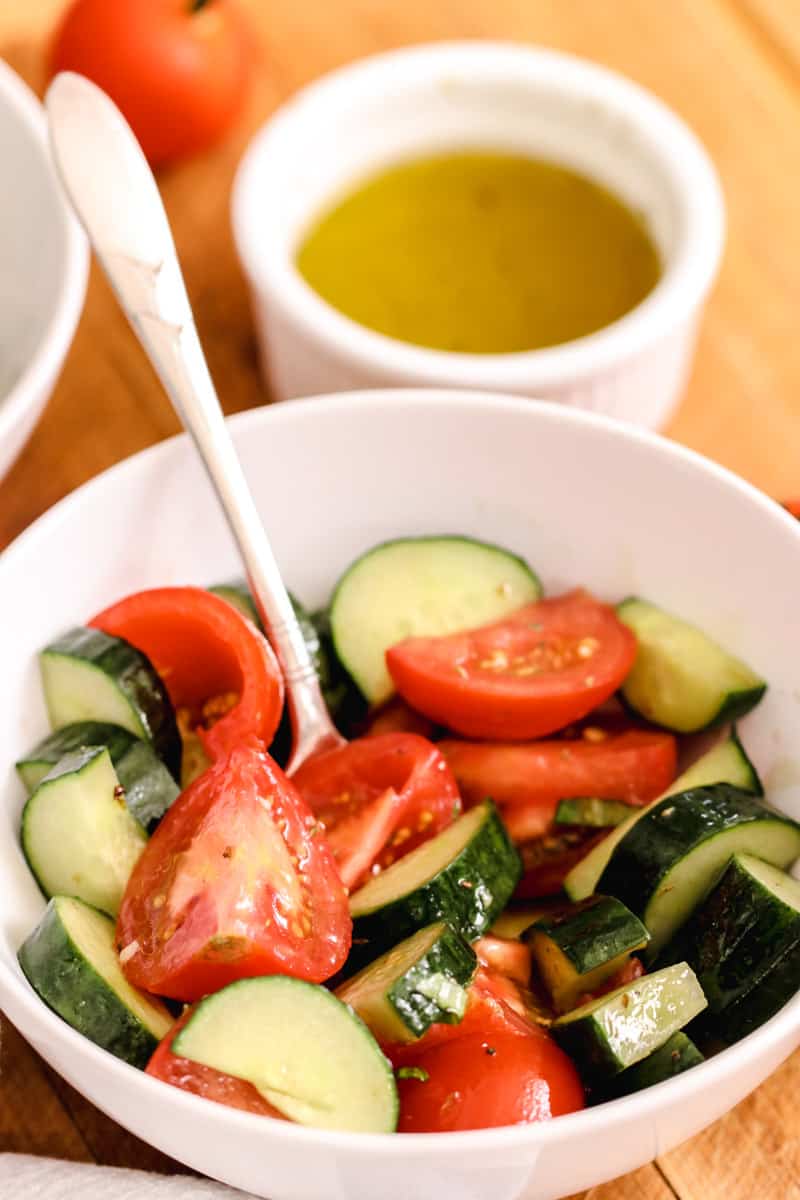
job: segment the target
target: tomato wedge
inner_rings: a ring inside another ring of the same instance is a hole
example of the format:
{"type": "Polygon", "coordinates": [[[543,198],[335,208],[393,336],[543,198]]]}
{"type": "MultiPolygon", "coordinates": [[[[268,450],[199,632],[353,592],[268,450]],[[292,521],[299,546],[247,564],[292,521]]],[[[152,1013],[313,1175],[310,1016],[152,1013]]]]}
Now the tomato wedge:
{"type": "Polygon", "coordinates": [[[490,795],[502,809],[523,810],[530,825],[528,837],[544,832],[554,815],[559,800],[573,797],[590,796],[644,805],[665,790],[675,777],[677,769],[677,745],[674,736],[664,732],[634,729],[619,733],[610,733],[597,729],[589,731],[594,737],[543,741],[529,744],[480,743],[446,740],[438,744],[454,774],[466,806],[477,804],[490,795]]]}
{"type": "Polygon", "coordinates": [[[171,1048],[173,1040],[192,1015],[192,1009],[188,1007],[157,1048],[146,1068],[146,1073],[180,1089],[237,1109],[284,1120],[285,1116],[271,1105],[251,1083],[208,1067],[173,1053],[171,1048]]]}
{"type": "Polygon", "coordinates": [[[117,937],[123,968],[131,983],[157,994],[191,1002],[240,978],[277,972],[316,982],[325,981],[343,965],[350,947],[352,929],[346,896],[331,851],[314,817],[293,785],[254,739],[211,765],[172,805],[146,846],[131,875],[119,913],[117,937]]]}
{"type": "Polygon", "coordinates": [[[283,680],[275,657],[266,639],[233,607],[220,598],[197,587],[178,587],[148,590],[130,596],[96,615],[89,625],[126,640],[143,652],[160,674],[175,708],[189,708],[198,724],[218,713],[220,718],[208,729],[198,728],[198,734],[211,757],[216,759],[253,734],[265,745],[269,745],[278,726],[283,705],[283,680]]]}
{"type": "Polygon", "coordinates": [[[578,720],[611,696],[627,676],[636,656],[636,639],[611,609],[585,591],[579,590],[523,607],[499,623],[440,638],[411,638],[388,649],[386,663],[399,694],[415,709],[464,736],[500,740],[521,740],[543,736],[578,720]]]}
{"type": "Polygon", "coordinates": [[[480,969],[470,989],[468,1007],[462,1022],[456,1025],[433,1025],[416,1043],[383,1047],[395,1068],[416,1068],[424,1078],[400,1078],[400,1132],[430,1132],[532,1122],[584,1107],[584,1092],[572,1062],[541,1027],[523,1015],[520,988],[495,970],[480,969]]]}
{"type": "Polygon", "coordinates": [[[413,1062],[420,1077],[399,1077],[398,1084],[400,1103],[399,1133],[458,1131],[537,1122],[581,1109],[585,1104],[584,1092],[574,1066],[567,1056],[545,1032],[536,1032],[522,1038],[508,1033],[471,1033],[420,1052],[413,1062]]]}
{"type": "Polygon", "coordinates": [[[385,867],[446,827],[460,811],[460,793],[448,765],[436,746],[416,734],[400,732],[365,737],[307,760],[293,776],[293,782],[324,828],[345,886],[352,890],[368,875],[385,867]]]}
{"type": "MultiPolygon", "coordinates": [[[[565,878],[571,870],[608,831],[604,830],[590,832],[584,829],[577,828],[558,833],[544,835],[518,845],[523,865],[523,874],[514,894],[514,899],[536,899],[557,895],[562,889],[565,878]]],[[[508,824],[513,838],[513,809],[505,809],[502,815],[509,814],[508,824]]]]}

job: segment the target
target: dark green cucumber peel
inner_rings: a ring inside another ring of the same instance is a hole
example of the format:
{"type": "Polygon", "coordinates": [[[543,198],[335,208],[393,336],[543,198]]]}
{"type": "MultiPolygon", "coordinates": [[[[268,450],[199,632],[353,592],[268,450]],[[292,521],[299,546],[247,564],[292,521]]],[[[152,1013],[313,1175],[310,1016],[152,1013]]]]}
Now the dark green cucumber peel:
{"type": "Polygon", "coordinates": [[[634,1093],[672,1078],[705,1061],[704,1056],[690,1038],[680,1030],[644,1059],[616,1075],[603,1087],[592,1090],[590,1100],[595,1104],[634,1093]]]}
{"type": "Polygon", "coordinates": [[[552,1024],[550,1033],[575,1062],[584,1080],[590,1085],[618,1074],[644,1059],[704,1010],[706,1002],[699,984],[687,964],[681,963],[647,975],[560,1017],[552,1024]]]}
{"type": "Polygon", "coordinates": [[[758,704],[768,686],[752,669],[720,646],[700,629],[636,596],[626,598],[616,608],[617,615],[636,635],[639,647],[636,661],[621,690],[621,699],[629,709],[653,723],[683,733],[718,728],[743,716],[758,704]]]}
{"type": "Polygon", "coordinates": [[[364,965],[418,930],[438,921],[445,921],[454,927],[469,941],[475,940],[487,931],[506,906],[522,874],[521,860],[493,803],[487,801],[470,811],[436,837],[425,843],[367,883],[351,897],[350,904],[353,921],[353,947],[347,967],[364,965]],[[392,895],[392,889],[398,879],[402,881],[398,894],[392,895]],[[421,872],[420,882],[411,881],[416,870],[421,872]],[[431,864],[437,864],[440,853],[444,858],[431,874],[431,864]],[[467,837],[465,844],[458,846],[458,839],[463,835],[467,837]],[[450,845],[456,847],[450,857],[450,845]]]}
{"type": "Polygon", "coordinates": [[[597,828],[612,828],[618,826],[632,814],[633,807],[620,801],[593,797],[577,797],[560,801],[556,810],[555,823],[561,825],[579,826],[597,828]]]}
{"type": "MultiPolygon", "coordinates": [[[[145,655],[126,641],[93,628],[75,627],[39,652],[44,673],[47,658],[74,660],[107,676],[127,702],[140,728],[131,731],[149,739],[175,779],[180,779],[181,743],[174,712],[164,684],[145,655]]],[[[80,716],[101,721],[108,715],[103,711],[83,712],[63,721],[56,719],[54,725],[70,724],[80,716]]],[[[45,683],[46,700],[52,717],[51,699],[45,683]]]]}
{"type": "Polygon", "coordinates": [[[107,748],[124,794],[126,804],[133,817],[150,833],[179,794],[179,787],[150,744],[143,741],[121,726],[102,722],[87,721],[65,726],[47,736],[15,765],[30,795],[63,758],[76,752],[99,747],[107,748]]]}
{"type": "Polygon", "coordinates": [[[682,951],[700,979],[710,1006],[698,1025],[704,1034],[735,1041],[770,1018],[800,989],[800,883],[784,873],[748,855],[736,855],[730,861],[718,882],[662,954],[660,961],[669,962],[682,951]]]}
{"type": "Polygon", "coordinates": [[[715,882],[733,853],[750,852],[782,867],[792,862],[800,853],[800,824],[769,808],[753,796],[727,784],[715,784],[669,796],[644,813],[617,844],[599,880],[596,890],[616,896],[644,921],[652,935],[648,954],[652,961],[690,915],[692,911],[715,882]]]}
{"type": "Polygon", "coordinates": [[[71,1026],[99,1046],[134,1066],[143,1069],[172,1024],[170,1013],[159,1002],[134,991],[123,977],[117,961],[114,945],[114,923],[105,915],[76,899],[58,897],[51,899],[39,924],[19,949],[18,958],[23,973],[42,1000],[71,1026]],[[102,938],[104,963],[93,963],[75,933],[76,916],[80,925],[94,930],[91,941],[102,938]],[[138,1015],[130,1006],[131,996],[140,1007],[138,1015]]]}
{"type": "Polygon", "coordinates": [[[581,994],[595,991],[621,966],[630,954],[645,947],[649,940],[648,931],[639,919],[616,897],[596,895],[551,916],[543,916],[524,932],[522,939],[531,949],[534,963],[551,995],[557,1011],[562,1012],[573,1006],[581,994]]]}
{"type": "Polygon", "coordinates": [[[337,997],[354,1009],[381,1042],[408,1042],[422,1036],[431,1025],[436,1023],[457,1024],[463,1018],[467,997],[466,989],[474,977],[478,964],[475,952],[460,934],[446,923],[441,922],[422,930],[381,956],[336,991],[337,997]]]}

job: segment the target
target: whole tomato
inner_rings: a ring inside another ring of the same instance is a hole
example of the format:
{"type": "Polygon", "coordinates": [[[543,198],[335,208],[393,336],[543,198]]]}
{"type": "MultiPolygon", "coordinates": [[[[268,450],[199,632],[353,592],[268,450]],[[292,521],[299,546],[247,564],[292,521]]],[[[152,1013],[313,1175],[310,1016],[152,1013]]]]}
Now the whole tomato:
{"type": "Polygon", "coordinates": [[[232,123],[246,95],[251,65],[251,34],[236,0],[76,0],[69,7],[55,35],[50,66],[52,74],[69,69],[90,78],[112,98],[124,114],[153,166],[191,155],[215,142],[232,123]]]}

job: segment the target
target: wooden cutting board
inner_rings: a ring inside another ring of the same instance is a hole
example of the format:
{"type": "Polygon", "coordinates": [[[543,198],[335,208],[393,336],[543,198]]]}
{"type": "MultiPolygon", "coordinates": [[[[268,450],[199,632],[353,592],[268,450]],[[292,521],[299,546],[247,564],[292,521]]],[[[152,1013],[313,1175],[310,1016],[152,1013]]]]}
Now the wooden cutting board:
{"type": "MultiPolygon", "coordinates": [[[[427,40],[492,37],[553,46],[608,64],[651,88],[690,122],[712,153],[721,175],[728,205],[729,235],[721,276],[709,305],[687,394],[667,433],[730,467],[778,498],[800,495],[800,224],[797,199],[800,174],[800,24],[795,0],[509,0],[241,0],[250,12],[259,48],[259,73],[247,112],[234,134],[218,149],[159,178],[210,364],[229,413],[269,401],[256,369],[255,347],[245,288],[234,255],[227,214],[231,176],[250,134],[287,94],[324,71],[375,51],[427,40]]],[[[94,270],[84,316],[57,390],[31,441],[0,487],[0,548],[67,492],[116,461],[177,431],[176,420],[104,282],[94,270]]],[[[800,1091],[800,1053],[755,1094],[697,1138],[634,1174],[587,1193],[586,1200],[800,1200],[800,1147],[796,1098],[800,1091]]],[[[5,1021],[0,1042],[0,1149],[169,1171],[181,1169],[110,1122],[53,1074],[5,1021]]],[[[41,92],[46,40],[65,0],[0,0],[0,53],[41,92]]]]}

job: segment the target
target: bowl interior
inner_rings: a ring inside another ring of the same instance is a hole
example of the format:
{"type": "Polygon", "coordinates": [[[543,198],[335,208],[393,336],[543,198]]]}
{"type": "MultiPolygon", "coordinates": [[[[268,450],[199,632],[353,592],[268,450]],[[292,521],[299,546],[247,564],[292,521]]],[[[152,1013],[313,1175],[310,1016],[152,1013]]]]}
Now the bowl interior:
{"type": "Polygon", "coordinates": [[[0,188],[0,405],[19,380],[53,322],[61,302],[61,292],[69,251],[69,230],[66,210],[57,188],[43,135],[43,117],[36,110],[34,100],[11,70],[0,62],[0,146],[2,150],[4,187],[0,188]]]}
{"type": "MultiPolygon", "coordinates": [[[[312,607],[323,603],[342,568],[366,546],[392,535],[458,531],[501,542],[530,558],[550,592],[581,582],[608,599],[639,592],[695,621],[752,663],[770,682],[767,698],[740,728],[775,805],[800,818],[799,693],[792,644],[796,622],[796,580],[800,566],[800,528],[765,496],[693,454],[662,440],[580,413],[525,401],[443,392],[393,392],[332,397],[248,413],[231,422],[240,452],[288,585],[312,607]]],[[[129,1097],[140,1096],[142,1112],[151,1112],[151,1082],[87,1045],[79,1057],[69,1030],[43,1012],[17,971],[16,950],[44,908],[18,848],[18,825],[23,795],[11,764],[47,728],[34,655],[53,635],[133,589],[180,583],[209,584],[239,572],[235,552],[201,468],[186,439],[177,439],[129,460],[68,498],[43,518],[0,558],[0,591],[4,599],[0,651],[4,667],[4,718],[0,726],[0,896],[0,999],[37,1044],[49,1046],[55,1059],[72,1045],[72,1079],[124,1121],[129,1097]],[[104,1092],[103,1075],[118,1081],[104,1092]]],[[[165,1129],[149,1135],[172,1152],[243,1187],[257,1175],[209,1163],[196,1138],[182,1143],[165,1129]]],[[[751,1066],[750,1082],[735,1085],[729,1103],[757,1081],[766,1028],[720,1058],[751,1066]]],[[[641,1146],[621,1148],[609,1175],[652,1157],[652,1137],[644,1136],[641,1146]]],[[[721,1109],[718,1099],[708,1106],[695,1104],[686,1136],[721,1109]]],[[[589,1185],[586,1160],[560,1181],[567,1192],[589,1185]]],[[[222,1129],[246,1129],[242,1116],[207,1106],[222,1129]]],[[[665,1084],[664,1096],[704,1090],[701,1080],[665,1084]]],[[[770,1023],[799,1025],[800,997],[770,1023]]],[[[600,1131],[603,1108],[576,1117],[581,1129],[600,1131]]],[[[551,1138],[550,1129],[514,1132],[519,1140],[551,1138]]],[[[280,1129],[269,1136],[295,1149],[300,1143],[280,1129]]],[[[722,1061],[699,1069],[712,1084],[722,1061]]],[[[164,1099],[177,1112],[186,1097],[164,1099]]],[[[452,1166],[465,1146],[453,1144],[452,1166]]],[[[266,1194],[294,1195],[289,1187],[266,1194]]]]}

